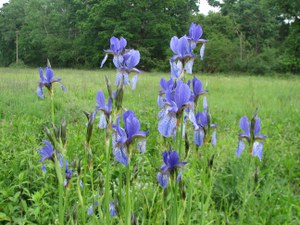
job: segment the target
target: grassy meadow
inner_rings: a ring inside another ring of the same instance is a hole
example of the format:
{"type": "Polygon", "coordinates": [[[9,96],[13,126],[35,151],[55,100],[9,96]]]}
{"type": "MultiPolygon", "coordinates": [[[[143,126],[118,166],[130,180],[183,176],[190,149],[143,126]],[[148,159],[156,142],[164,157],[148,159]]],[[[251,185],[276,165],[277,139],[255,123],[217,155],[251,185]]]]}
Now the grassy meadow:
{"type": "MultiPolygon", "coordinates": [[[[189,162],[183,170],[182,180],[179,184],[182,198],[178,199],[179,215],[179,224],[300,224],[300,78],[296,76],[267,77],[242,75],[204,74],[195,73],[209,92],[207,98],[213,122],[218,124],[217,133],[217,146],[205,145],[196,150],[193,144],[192,128],[187,128],[190,144],[186,157],[180,160],[189,162]],[[250,190],[245,194],[244,182],[250,155],[245,151],[239,159],[235,154],[238,141],[238,134],[242,132],[239,127],[239,119],[246,114],[250,119],[257,106],[259,110],[258,115],[261,119],[261,133],[268,136],[265,142],[262,162],[255,156],[250,172],[250,190]],[[241,223],[240,211],[243,207],[245,217],[241,223]],[[213,156],[213,165],[209,164],[213,156]]],[[[48,139],[43,130],[45,126],[51,128],[50,99],[45,89],[45,100],[39,99],[35,93],[39,79],[38,69],[22,69],[0,68],[0,126],[1,130],[0,149],[0,224],[58,224],[58,193],[54,167],[47,161],[47,172],[43,173],[39,162],[40,156],[36,149],[43,146],[42,140],[48,139]]],[[[161,152],[168,150],[157,129],[159,108],[157,104],[157,96],[160,89],[159,82],[162,77],[169,79],[169,74],[156,72],[140,74],[135,92],[126,87],[124,97],[124,107],[134,111],[141,124],[141,131],[149,130],[146,152],[137,156],[134,169],[135,175],[131,181],[135,217],[138,224],[162,224],[166,215],[165,207],[169,200],[168,190],[164,191],[157,181],[156,176],[162,164],[161,152]]],[[[87,121],[82,111],[93,111],[96,105],[95,97],[99,89],[107,96],[104,75],[108,75],[113,84],[115,77],[115,71],[98,70],[92,71],[53,68],[56,77],[62,78],[62,82],[67,89],[66,93],[61,91],[59,85],[55,85],[54,92],[55,118],[58,125],[63,114],[67,122],[67,156],[70,162],[76,159],[81,159],[84,149],[87,121]]],[[[93,181],[89,176],[87,183],[86,208],[80,207],[78,201],[78,186],[75,175],[71,180],[71,187],[64,193],[65,224],[82,224],[82,212],[87,214],[88,208],[95,200],[100,201],[98,208],[92,216],[87,216],[87,224],[104,224],[101,203],[103,199],[105,175],[105,144],[104,131],[94,126],[91,146],[93,153],[93,181]],[[90,191],[93,185],[94,192],[90,191]]],[[[124,166],[116,162],[111,155],[111,194],[117,203],[118,216],[110,221],[114,224],[123,224],[124,198],[121,188],[124,166]]]]}

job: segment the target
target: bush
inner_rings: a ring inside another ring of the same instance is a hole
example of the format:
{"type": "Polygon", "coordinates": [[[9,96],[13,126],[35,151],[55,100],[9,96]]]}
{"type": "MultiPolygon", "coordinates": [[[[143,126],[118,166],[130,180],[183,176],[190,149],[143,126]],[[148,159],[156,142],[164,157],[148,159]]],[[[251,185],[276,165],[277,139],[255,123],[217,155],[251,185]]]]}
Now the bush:
{"type": "Polygon", "coordinates": [[[28,68],[28,66],[21,60],[19,60],[18,63],[12,63],[8,66],[11,68],[20,68],[20,69],[24,68],[28,68]]]}

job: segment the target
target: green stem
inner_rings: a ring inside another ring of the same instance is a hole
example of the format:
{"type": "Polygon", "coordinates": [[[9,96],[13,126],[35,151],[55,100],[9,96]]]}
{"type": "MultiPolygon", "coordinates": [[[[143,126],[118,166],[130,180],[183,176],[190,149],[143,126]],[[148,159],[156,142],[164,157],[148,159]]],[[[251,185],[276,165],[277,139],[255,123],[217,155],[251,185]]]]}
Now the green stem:
{"type": "Polygon", "coordinates": [[[110,224],[110,213],[109,209],[110,191],[110,132],[108,127],[107,129],[105,146],[106,148],[106,171],[105,188],[105,211],[104,209],[106,216],[106,224],[110,224]]]}
{"type": "Polygon", "coordinates": [[[243,224],[244,217],[245,213],[245,209],[247,201],[248,187],[248,186],[250,175],[252,160],[252,156],[250,156],[249,159],[248,167],[247,169],[245,178],[244,183],[243,198],[243,202],[241,212],[241,217],[239,221],[239,224],[243,224]]]}
{"type": "Polygon", "coordinates": [[[131,225],[131,205],[130,188],[130,165],[127,165],[126,170],[126,223],[127,225],[131,225]]]}
{"type": "Polygon", "coordinates": [[[81,224],[86,224],[86,194],[87,178],[87,169],[88,165],[87,160],[87,156],[89,147],[88,144],[86,144],[84,154],[83,171],[83,204],[82,215],[83,223],[81,224]]]}
{"type": "Polygon", "coordinates": [[[163,188],[162,194],[163,208],[164,222],[163,224],[166,225],[167,223],[167,202],[164,195],[164,190],[163,188]]]}
{"type": "MultiPolygon", "coordinates": [[[[190,218],[191,213],[192,203],[193,187],[191,180],[191,178],[189,182],[188,193],[187,208],[187,215],[185,217],[187,220],[186,224],[189,225],[191,224],[191,216],[190,218]]],[[[193,177],[192,175],[191,177],[193,177]]]]}
{"type": "Polygon", "coordinates": [[[181,156],[182,146],[182,138],[183,124],[184,112],[183,112],[180,119],[180,124],[179,133],[178,131],[176,137],[177,145],[177,149],[179,154],[179,158],[181,156]]]}
{"type": "Polygon", "coordinates": [[[172,204],[172,216],[174,220],[171,224],[176,225],[178,224],[177,202],[177,189],[176,180],[176,176],[174,176],[172,180],[173,180],[172,197],[173,200],[171,204],[172,204]]]}
{"type": "Polygon", "coordinates": [[[204,191],[205,175],[207,174],[205,173],[207,165],[206,164],[206,154],[204,154],[202,158],[203,160],[202,164],[203,164],[202,174],[201,181],[201,188],[202,186],[201,195],[201,223],[200,223],[201,225],[204,224],[204,197],[205,199],[204,194],[205,189],[204,191]]]}
{"type": "Polygon", "coordinates": [[[55,113],[54,110],[55,112],[54,107],[54,102],[53,91],[52,89],[50,94],[51,106],[51,115],[52,123],[55,124],[55,113]]]}
{"type": "Polygon", "coordinates": [[[56,156],[55,159],[55,169],[57,174],[58,182],[59,200],[59,224],[62,225],[64,224],[64,207],[63,203],[64,197],[64,191],[63,180],[62,171],[64,171],[64,166],[65,168],[64,164],[62,169],[60,166],[59,159],[58,160],[56,156]]]}

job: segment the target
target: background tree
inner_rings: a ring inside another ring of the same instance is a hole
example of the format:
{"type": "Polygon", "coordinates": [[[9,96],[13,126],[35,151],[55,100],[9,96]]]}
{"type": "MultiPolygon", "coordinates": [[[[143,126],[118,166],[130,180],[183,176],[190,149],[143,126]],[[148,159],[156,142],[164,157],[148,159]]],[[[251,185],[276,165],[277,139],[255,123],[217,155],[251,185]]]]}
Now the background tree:
{"type": "MultiPolygon", "coordinates": [[[[129,48],[138,49],[142,55],[141,59],[140,68],[144,70],[169,70],[169,59],[172,54],[169,47],[171,36],[187,34],[190,23],[195,21],[203,27],[205,37],[210,40],[207,45],[205,62],[196,62],[195,70],[203,69],[208,72],[217,72],[242,71],[262,74],[276,72],[299,72],[299,41],[299,1],[259,0],[208,0],[209,4],[220,7],[220,13],[211,13],[205,16],[198,13],[199,7],[197,0],[167,0],[163,1],[133,0],[128,1],[114,0],[91,0],[87,1],[77,0],[12,0],[0,9],[0,66],[8,66],[16,61],[16,32],[19,32],[19,58],[28,66],[40,66],[45,64],[48,57],[54,65],[62,67],[78,67],[97,68],[103,55],[103,49],[108,49],[110,36],[125,37],[130,44],[129,48]]],[[[112,66],[113,62],[109,61],[108,66],[112,66]]]]}

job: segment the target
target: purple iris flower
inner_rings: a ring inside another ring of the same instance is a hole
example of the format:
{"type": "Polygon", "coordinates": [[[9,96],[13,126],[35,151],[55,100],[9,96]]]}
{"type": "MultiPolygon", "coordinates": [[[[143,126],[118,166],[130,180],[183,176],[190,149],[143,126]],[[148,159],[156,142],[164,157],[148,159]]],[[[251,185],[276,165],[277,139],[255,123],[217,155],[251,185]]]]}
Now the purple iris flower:
{"type": "Polygon", "coordinates": [[[114,202],[112,201],[110,201],[109,206],[110,215],[113,217],[116,217],[117,215],[114,202]]]}
{"type": "Polygon", "coordinates": [[[203,90],[202,88],[203,86],[201,81],[195,77],[194,77],[192,81],[193,95],[195,105],[196,104],[200,95],[202,95],[208,92],[207,90],[203,90]]]}
{"type": "MultiPolygon", "coordinates": [[[[179,155],[177,151],[175,149],[174,151],[170,150],[162,153],[164,164],[161,168],[159,173],[157,175],[157,179],[160,184],[163,188],[167,188],[169,178],[170,174],[173,174],[177,168],[183,169],[182,168],[188,163],[186,162],[179,162],[179,155]]],[[[176,179],[178,182],[181,178],[181,173],[183,172],[179,172],[178,176],[176,179]]]]}
{"type": "Polygon", "coordinates": [[[183,62],[184,64],[184,69],[190,74],[191,74],[195,56],[192,52],[192,49],[186,36],[184,36],[179,39],[177,38],[179,37],[173,36],[170,42],[170,46],[171,50],[176,54],[170,59],[171,69],[171,73],[174,78],[179,78],[182,73],[183,69],[183,62]],[[177,63],[174,61],[178,60],[177,62],[177,63]]]}
{"type": "Polygon", "coordinates": [[[120,59],[122,54],[125,52],[125,48],[127,44],[127,40],[122,37],[119,39],[113,36],[110,40],[110,49],[104,51],[106,52],[106,53],[104,58],[101,63],[100,68],[102,68],[107,59],[109,54],[115,55],[114,56],[114,62],[119,60],[120,59]]]}
{"type": "Polygon", "coordinates": [[[137,144],[138,151],[139,150],[142,154],[146,149],[146,136],[147,136],[149,132],[140,131],[140,123],[138,119],[136,117],[133,111],[129,110],[123,113],[123,115],[124,129],[120,127],[120,117],[117,118],[117,123],[113,125],[114,132],[112,136],[112,139],[113,151],[116,161],[117,161],[126,166],[128,165],[129,161],[128,154],[127,156],[127,151],[129,147],[129,145],[131,145],[135,139],[139,138],[140,139],[137,144]]]}
{"type": "Polygon", "coordinates": [[[172,91],[175,87],[175,83],[172,78],[168,81],[163,78],[162,77],[160,81],[160,85],[162,89],[163,90],[160,90],[158,98],[157,103],[160,108],[164,106],[165,98],[162,96],[168,91],[172,91]]]}
{"type": "Polygon", "coordinates": [[[103,129],[107,127],[107,124],[109,120],[112,110],[112,102],[110,97],[108,97],[108,103],[109,104],[105,105],[105,99],[104,95],[102,91],[98,91],[96,98],[97,106],[96,105],[96,110],[98,110],[101,112],[100,115],[100,121],[98,127],[101,129],[103,129]]]}
{"type": "MultiPolygon", "coordinates": [[[[49,141],[45,140],[42,141],[46,144],[45,145],[42,149],[37,149],[37,150],[42,157],[39,161],[39,162],[43,162],[48,159],[53,161],[54,159],[54,154],[55,152],[53,147],[49,141]]],[[[46,172],[46,166],[44,162],[42,165],[42,171],[45,172],[46,172]]]]}
{"type": "Polygon", "coordinates": [[[139,51],[135,50],[130,50],[128,53],[124,54],[120,60],[114,62],[115,67],[117,68],[117,72],[115,84],[117,86],[122,83],[124,83],[124,85],[128,85],[130,84],[129,79],[129,73],[132,72],[136,72],[137,74],[132,78],[131,83],[132,89],[135,89],[138,77],[138,74],[142,73],[141,72],[141,71],[134,67],[139,63],[140,59],[140,55],[139,51]]]}
{"type": "Polygon", "coordinates": [[[53,83],[54,83],[58,82],[60,85],[63,91],[66,91],[66,88],[62,85],[61,80],[60,78],[52,78],[54,77],[54,73],[52,69],[50,67],[46,67],[45,72],[45,74],[46,76],[43,75],[43,71],[42,68],[39,68],[40,78],[39,85],[36,91],[37,95],[41,98],[43,99],[44,97],[43,88],[46,87],[51,95],[52,93],[52,87],[53,83]]]}
{"type": "Polygon", "coordinates": [[[176,126],[179,125],[180,119],[184,109],[187,108],[192,108],[192,104],[193,105],[190,101],[191,93],[191,91],[188,85],[183,83],[180,79],[179,81],[178,79],[176,88],[173,90],[167,90],[165,94],[165,100],[164,102],[163,109],[159,112],[158,117],[159,115],[159,120],[158,129],[161,135],[165,137],[169,137],[176,134],[176,126]]]}
{"type": "Polygon", "coordinates": [[[93,205],[90,205],[88,209],[88,215],[91,216],[92,216],[93,212],[93,205]]]}
{"type": "MultiPolygon", "coordinates": [[[[199,146],[203,145],[204,140],[206,136],[207,136],[209,132],[209,128],[214,128],[217,126],[214,124],[209,124],[209,122],[211,118],[206,109],[202,112],[198,112],[195,117],[194,115],[193,117],[193,112],[190,112],[190,116],[189,114],[190,119],[193,123],[194,127],[194,141],[197,146],[199,146]]],[[[211,137],[211,142],[215,147],[216,143],[216,130],[214,130],[211,137]]]]}
{"type": "MultiPolygon", "coordinates": [[[[67,159],[65,162],[65,167],[66,165],[65,169],[65,173],[66,177],[64,183],[65,188],[68,184],[70,179],[71,179],[72,175],[72,169],[69,169],[69,164],[67,159]]],[[[62,168],[62,163],[61,166],[62,168]]]]}
{"type": "Polygon", "coordinates": [[[197,43],[204,43],[208,41],[205,39],[201,39],[201,37],[203,33],[202,27],[198,24],[192,23],[190,26],[189,31],[189,35],[187,37],[191,42],[191,46],[193,50],[195,48],[197,43]]]}
{"type": "Polygon", "coordinates": [[[192,23],[189,29],[189,35],[187,36],[189,41],[190,41],[191,48],[194,49],[198,43],[203,43],[201,48],[200,51],[200,59],[203,60],[204,58],[205,43],[208,42],[206,39],[201,39],[202,33],[203,35],[203,31],[201,27],[201,26],[194,23],[192,23]]]}
{"type": "Polygon", "coordinates": [[[192,123],[193,123],[194,129],[194,143],[198,146],[199,146],[203,145],[204,141],[208,136],[210,133],[211,128],[213,128],[213,132],[211,135],[211,142],[214,147],[216,144],[216,132],[215,127],[216,129],[216,124],[212,124],[211,121],[211,116],[208,111],[207,108],[207,104],[206,97],[204,97],[203,102],[203,108],[204,108],[203,112],[197,112],[196,117],[192,111],[189,112],[189,118],[192,123]]]}
{"type": "Polygon", "coordinates": [[[140,55],[139,51],[131,49],[132,50],[125,49],[126,45],[127,45],[127,41],[122,37],[119,39],[113,36],[110,40],[110,48],[109,50],[105,50],[106,54],[104,58],[101,63],[100,67],[101,69],[104,63],[105,63],[107,59],[109,54],[110,54],[114,55],[113,62],[118,71],[117,73],[115,85],[117,85],[117,86],[121,84],[127,85],[130,83],[129,80],[129,76],[128,78],[130,72],[136,72],[137,74],[133,77],[131,81],[132,90],[134,90],[138,79],[138,74],[142,73],[141,72],[141,71],[134,67],[139,63],[140,59],[140,55]]]}
{"type": "Polygon", "coordinates": [[[185,36],[178,38],[177,36],[173,36],[170,42],[170,47],[174,54],[176,55],[171,58],[171,61],[176,61],[174,60],[180,59],[181,61],[188,60],[192,58],[194,58],[194,54],[192,54],[192,50],[188,41],[188,38],[185,36]]]}
{"type": "Polygon", "coordinates": [[[173,79],[168,80],[168,81],[163,78],[161,78],[160,83],[160,85],[162,89],[160,92],[160,94],[164,94],[168,91],[172,91],[173,90],[175,86],[175,81],[174,83],[173,79]]]}
{"type": "Polygon", "coordinates": [[[239,158],[241,154],[245,149],[245,144],[243,140],[247,141],[250,147],[250,152],[251,152],[253,156],[258,156],[260,160],[262,160],[263,148],[264,140],[268,137],[259,133],[261,129],[260,124],[260,118],[256,117],[255,117],[250,121],[249,122],[247,116],[243,116],[240,120],[240,128],[245,132],[241,134],[239,134],[239,138],[238,147],[236,151],[236,154],[239,158]]]}
{"type": "Polygon", "coordinates": [[[91,216],[92,216],[94,210],[94,206],[98,206],[98,202],[97,201],[95,202],[89,206],[88,211],[88,215],[91,216]]]}

